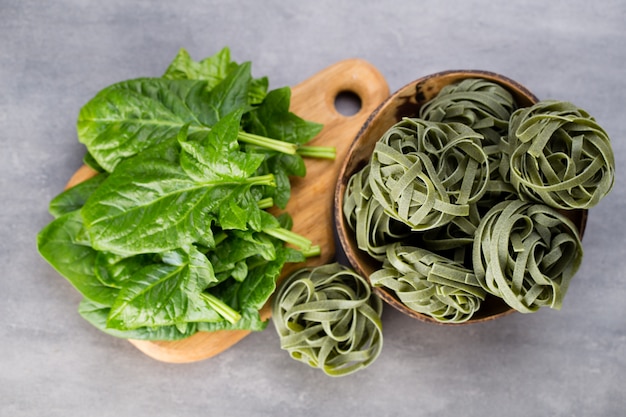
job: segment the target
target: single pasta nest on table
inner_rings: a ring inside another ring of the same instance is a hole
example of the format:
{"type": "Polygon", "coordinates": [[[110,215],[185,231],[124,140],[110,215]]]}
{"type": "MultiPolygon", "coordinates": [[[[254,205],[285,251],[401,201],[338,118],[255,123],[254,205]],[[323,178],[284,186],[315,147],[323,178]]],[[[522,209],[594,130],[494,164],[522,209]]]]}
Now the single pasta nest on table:
{"type": "Polygon", "coordinates": [[[378,357],[382,348],[382,325],[380,317],[382,313],[382,302],[371,290],[367,281],[350,269],[337,263],[311,268],[304,268],[295,272],[284,280],[279,287],[272,301],[272,315],[275,328],[280,338],[281,348],[288,351],[293,359],[306,363],[312,367],[320,369],[329,376],[342,376],[355,372],[368,366],[378,357]]]}

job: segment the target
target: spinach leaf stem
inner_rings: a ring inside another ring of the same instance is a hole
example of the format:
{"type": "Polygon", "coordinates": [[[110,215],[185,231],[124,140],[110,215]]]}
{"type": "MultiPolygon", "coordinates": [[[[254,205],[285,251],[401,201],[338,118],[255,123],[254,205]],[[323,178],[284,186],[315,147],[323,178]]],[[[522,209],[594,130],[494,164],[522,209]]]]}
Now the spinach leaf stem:
{"type": "Polygon", "coordinates": [[[299,145],[270,138],[242,131],[239,131],[238,136],[238,140],[245,143],[276,151],[287,154],[298,154],[303,157],[307,157],[334,160],[336,157],[336,148],[327,146],[309,146],[299,145]]]}
{"type": "Polygon", "coordinates": [[[262,230],[267,234],[299,248],[305,257],[319,256],[321,252],[319,245],[312,245],[312,242],[308,239],[294,232],[287,229],[278,227],[279,228],[269,228],[262,230]]]}
{"type": "Polygon", "coordinates": [[[267,174],[258,176],[250,177],[244,180],[245,184],[256,185],[264,185],[274,187],[276,186],[276,183],[274,174],[269,173],[271,174],[267,174]]]}
{"type": "Polygon", "coordinates": [[[297,148],[297,152],[300,156],[305,157],[324,159],[334,160],[336,157],[336,147],[318,146],[301,146],[297,148]]]}
{"type": "Polygon", "coordinates": [[[269,138],[242,131],[239,131],[238,135],[238,139],[242,142],[262,147],[268,149],[277,151],[282,153],[289,154],[295,154],[297,150],[297,145],[291,143],[269,138]]]}
{"type": "Polygon", "coordinates": [[[261,199],[257,202],[258,207],[261,209],[265,209],[270,208],[274,205],[274,201],[272,197],[269,197],[261,199]]]}
{"type": "Polygon", "coordinates": [[[217,311],[222,317],[230,323],[233,324],[241,319],[241,315],[236,311],[221,300],[213,295],[207,292],[203,292],[199,294],[203,299],[209,303],[211,307],[217,311]]]}

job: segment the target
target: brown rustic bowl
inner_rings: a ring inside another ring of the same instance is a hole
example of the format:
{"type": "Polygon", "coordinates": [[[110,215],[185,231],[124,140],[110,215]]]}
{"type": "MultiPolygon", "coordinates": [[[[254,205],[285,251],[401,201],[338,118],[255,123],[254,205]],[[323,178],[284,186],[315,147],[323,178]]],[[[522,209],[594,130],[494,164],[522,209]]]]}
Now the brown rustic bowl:
{"type": "MultiPolygon", "coordinates": [[[[343,254],[358,274],[368,277],[380,267],[380,263],[358,248],[353,232],[347,224],[342,212],[345,191],[350,177],[368,163],[376,142],[388,129],[404,117],[417,117],[421,106],[436,96],[444,86],[466,78],[481,78],[500,84],[511,92],[520,107],[527,107],[539,101],[530,91],[520,84],[504,76],[491,72],[472,70],[457,70],[437,73],[420,78],[404,86],[385,100],[370,116],[357,135],[340,169],[334,197],[334,212],[337,237],[343,254]]],[[[464,324],[488,321],[507,315],[515,311],[498,298],[488,296],[480,308],[470,320],[459,324],[464,324]]],[[[427,315],[416,312],[408,308],[390,291],[376,286],[373,290],[386,302],[406,315],[422,321],[440,324],[444,324],[427,315]]],[[[574,210],[566,213],[578,228],[582,238],[587,218],[587,210],[574,210]]]]}

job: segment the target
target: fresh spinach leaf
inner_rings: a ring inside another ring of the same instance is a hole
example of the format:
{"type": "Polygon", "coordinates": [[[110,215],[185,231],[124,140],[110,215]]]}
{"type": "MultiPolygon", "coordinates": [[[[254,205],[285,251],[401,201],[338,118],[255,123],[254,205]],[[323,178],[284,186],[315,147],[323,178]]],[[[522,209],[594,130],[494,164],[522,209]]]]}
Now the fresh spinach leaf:
{"type": "Polygon", "coordinates": [[[244,63],[227,76],[225,79],[209,91],[206,100],[210,111],[202,115],[201,121],[204,126],[212,126],[225,116],[237,110],[249,111],[251,108],[248,98],[251,80],[251,67],[250,63],[244,63]]]}
{"type": "Polygon", "coordinates": [[[166,326],[177,326],[183,333],[187,322],[218,321],[222,318],[203,294],[204,289],[215,279],[211,264],[204,255],[192,246],[189,251],[177,250],[163,256],[163,263],[155,263],[142,268],[126,281],[110,311],[107,327],[123,330],[130,330],[143,327],[166,326]]]}
{"type": "Polygon", "coordinates": [[[190,125],[190,131],[199,130],[207,131],[224,116],[237,110],[249,111],[248,96],[250,80],[250,65],[241,65],[207,93],[207,82],[202,80],[172,80],[160,78],[143,78],[121,82],[108,87],[101,91],[81,109],[77,123],[79,141],[85,145],[95,161],[107,171],[111,172],[119,162],[132,156],[173,136],[185,125],[190,125]]]}
{"type": "MultiPolygon", "coordinates": [[[[210,90],[222,81],[240,65],[232,61],[229,48],[224,48],[213,56],[204,59],[200,61],[194,61],[186,50],[181,48],[176,56],[165,72],[162,78],[171,79],[207,80],[207,90],[210,90]]],[[[267,93],[269,82],[267,77],[255,78],[251,80],[248,98],[250,103],[254,105],[262,102],[267,93]]]]}
{"type": "Polygon", "coordinates": [[[207,89],[210,90],[226,78],[226,76],[238,67],[238,63],[231,61],[231,54],[229,48],[224,48],[214,55],[197,62],[193,60],[187,50],[181,48],[166,70],[162,78],[169,79],[204,80],[207,81],[207,89]]]}
{"type": "Polygon", "coordinates": [[[303,177],[307,171],[303,159],[298,155],[293,155],[278,153],[266,153],[266,158],[260,167],[257,173],[258,176],[270,174],[274,175],[275,186],[269,187],[264,187],[264,195],[272,198],[275,205],[281,209],[285,208],[291,196],[291,176],[296,176],[303,177]]]}
{"type": "Polygon", "coordinates": [[[63,215],[54,220],[41,230],[38,235],[38,250],[41,255],[59,274],[63,276],[82,294],[90,300],[103,305],[112,305],[118,293],[118,289],[104,284],[95,275],[94,269],[97,253],[94,249],[83,244],[80,240],[80,236],[83,230],[82,218],[77,210],[63,215]]]}
{"type": "Polygon", "coordinates": [[[244,268],[247,276],[247,266],[242,266],[248,258],[256,256],[260,257],[265,260],[271,260],[276,259],[276,251],[273,240],[264,233],[260,232],[240,231],[235,230],[228,233],[227,237],[223,239],[215,249],[207,253],[207,256],[213,265],[216,275],[220,276],[220,282],[234,274],[236,280],[241,280],[239,274],[244,268]]]}
{"type": "Polygon", "coordinates": [[[233,323],[224,320],[213,322],[202,322],[196,323],[198,331],[211,332],[223,330],[238,330],[261,331],[267,327],[268,321],[261,319],[258,309],[252,308],[244,308],[240,310],[241,317],[237,322],[233,323]]]}
{"type": "Polygon", "coordinates": [[[101,331],[112,336],[125,339],[146,340],[154,341],[167,340],[172,341],[185,339],[197,332],[198,328],[197,323],[189,323],[183,331],[175,326],[142,327],[130,330],[123,330],[107,327],[107,323],[110,312],[110,307],[99,305],[84,298],[79,305],[79,314],[88,322],[101,331]]]}
{"type": "Polygon", "coordinates": [[[83,163],[91,168],[95,171],[100,173],[105,172],[106,172],[106,170],[100,166],[93,156],[88,152],[87,152],[83,158],[83,163]]]}
{"type": "Polygon", "coordinates": [[[99,174],[74,186],[64,191],[52,199],[49,205],[49,212],[53,217],[57,218],[63,215],[77,210],[81,208],[89,197],[100,185],[106,178],[108,174],[99,174]]]}
{"type": "Polygon", "coordinates": [[[206,83],[202,81],[174,81],[159,79],[136,79],[115,84],[102,90],[81,109],[77,123],[79,141],[85,145],[92,156],[106,171],[111,172],[119,162],[174,136],[186,124],[201,125],[197,115],[211,111],[202,97],[206,95],[204,89],[206,83]]]}
{"type": "Polygon", "coordinates": [[[222,119],[208,132],[198,132],[187,135],[187,128],[182,129],[177,136],[181,148],[180,157],[180,163],[184,171],[193,179],[197,181],[225,181],[238,180],[252,176],[263,161],[263,155],[241,152],[237,140],[241,115],[241,111],[235,111],[222,119]]]}
{"type": "Polygon", "coordinates": [[[98,251],[95,259],[94,272],[98,280],[106,286],[117,288],[122,288],[126,280],[143,267],[155,262],[156,254],[144,254],[127,257],[122,256],[109,252],[98,251]]]}
{"type": "MultiPolygon", "coordinates": [[[[282,88],[271,91],[260,105],[248,114],[244,122],[245,129],[250,132],[262,136],[275,138],[283,141],[300,145],[308,142],[321,131],[322,125],[304,120],[293,113],[289,111],[291,92],[290,88],[282,88]]],[[[306,173],[306,168],[302,157],[297,154],[293,155],[266,150],[257,150],[265,153],[266,159],[258,175],[272,173],[275,177],[276,187],[266,190],[267,195],[271,196],[278,207],[285,208],[291,194],[291,187],[290,176],[304,177],[306,173]]]]}
{"type": "Polygon", "coordinates": [[[268,78],[252,78],[250,63],[232,63],[228,48],[197,63],[182,49],[161,78],[141,78],[118,83],[102,90],[81,109],[77,125],[79,140],[87,146],[85,162],[101,174],[57,196],[50,204],[50,213],[57,218],[38,234],[38,247],[43,257],[85,297],[78,310],[85,319],[104,332],[119,337],[149,340],[179,340],[199,331],[235,329],[262,330],[267,325],[257,311],[269,300],[285,262],[302,262],[306,256],[315,256],[320,250],[307,239],[290,231],[291,223],[287,215],[275,217],[263,209],[275,204],[284,208],[290,195],[290,176],[304,176],[306,169],[301,155],[313,155],[302,146],[320,131],[321,125],[308,122],[289,112],[290,90],[285,88],[268,92],[268,78]]]}
{"type": "MultiPolygon", "coordinates": [[[[244,157],[237,159],[235,150],[228,155],[232,165],[225,169],[221,162],[211,163],[221,158],[210,155],[223,146],[197,146],[194,150],[199,152],[194,158],[188,158],[185,167],[181,166],[181,148],[178,141],[161,143],[122,163],[90,197],[81,211],[94,248],[127,256],[143,253],[155,253],[188,246],[193,243],[214,247],[212,225],[217,222],[223,229],[248,229],[261,230],[263,214],[250,190],[253,185],[267,185],[272,183],[272,176],[246,177],[247,173],[254,171],[260,160],[244,157]],[[193,172],[192,178],[187,172],[193,172]]],[[[234,130],[228,128],[228,124],[237,124],[237,117],[226,117],[217,125],[217,131],[226,133],[222,135],[207,133],[207,141],[232,141],[234,130]]]]}
{"type": "Polygon", "coordinates": [[[253,109],[250,114],[245,126],[245,130],[258,135],[300,145],[307,143],[321,131],[323,125],[305,120],[290,111],[291,91],[290,87],[283,87],[269,92],[261,104],[253,109]]]}
{"type": "Polygon", "coordinates": [[[276,286],[276,281],[285,263],[289,261],[292,262],[305,261],[301,253],[285,246],[281,243],[276,242],[275,246],[276,254],[275,259],[269,261],[256,256],[250,257],[246,259],[248,271],[246,278],[241,281],[231,280],[223,282],[212,289],[213,293],[229,305],[238,310],[245,307],[249,308],[260,309],[269,298],[274,291],[276,286]]]}

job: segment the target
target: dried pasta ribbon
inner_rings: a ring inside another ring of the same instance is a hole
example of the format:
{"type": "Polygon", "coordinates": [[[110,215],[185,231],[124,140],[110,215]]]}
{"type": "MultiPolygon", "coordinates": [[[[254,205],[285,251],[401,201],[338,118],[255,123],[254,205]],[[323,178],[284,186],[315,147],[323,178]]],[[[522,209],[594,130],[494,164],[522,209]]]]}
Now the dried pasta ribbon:
{"type": "Polygon", "coordinates": [[[469,78],[444,86],[437,95],[420,109],[420,117],[427,120],[447,123],[454,122],[463,123],[484,136],[483,149],[488,156],[490,168],[490,188],[496,188],[503,189],[508,192],[514,192],[514,187],[501,179],[502,147],[502,138],[508,135],[510,118],[512,114],[518,107],[513,95],[504,87],[494,82],[480,78],[469,78]]]}
{"type": "Polygon", "coordinates": [[[482,136],[470,128],[458,123],[444,123],[430,122],[419,119],[405,118],[387,131],[376,144],[371,158],[369,181],[373,196],[391,217],[406,224],[414,230],[421,231],[441,226],[458,216],[468,216],[469,206],[480,199],[486,191],[489,180],[489,162],[481,144],[482,136]]]}
{"type": "Polygon", "coordinates": [[[366,367],[378,357],[382,347],[382,325],[380,317],[382,313],[382,301],[374,294],[366,280],[351,270],[337,263],[311,268],[304,268],[295,272],[282,282],[272,302],[273,321],[280,339],[281,348],[287,350],[291,357],[321,370],[330,376],[340,376],[350,374],[366,367]]]}
{"type": "Polygon", "coordinates": [[[470,127],[484,136],[488,145],[499,145],[501,137],[507,134],[511,114],[516,110],[517,106],[514,98],[510,92],[499,84],[480,78],[469,78],[444,86],[434,98],[420,108],[420,117],[426,120],[446,123],[457,122],[470,127]]]}
{"type": "Polygon", "coordinates": [[[369,170],[369,165],[367,165],[351,177],[346,188],[344,199],[343,213],[349,226],[353,230],[358,248],[367,253],[372,257],[382,262],[386,255],[386,245],[409,236],[411,231],[407,226],[389,216],[376,199],[372,198],[372,192],[368,182],[369,170]]]}
{"type": "Polygon", "coordinates": [[[576,228],[563,214],[543,204],[514,200],[502,202],[493,207],[484,217],[476,232],[473,253],[473,269],[480,284],[488,292],[501,298],[511,307],[523,313],[533,312],[544,306],[559,309],[571,279],[578,269],[583,256],[582,245],[576,228]]]}
{"type": "Polygon", "coordinates": [[[587,112],[570,103],[553,100],[544,100],[528,108],[516,110],[511,118],[506,149],[509,160],[509,180],[523,198],[542,202],[554,208],[569,209],[587,209],[596,205],[613,187],[615,166],[614,157],[608,135],[587,112]]]}
{"type": "Polygon", "coordinates": [[[463,264],[468,257],[471,259],[471,252],[474,239],[474,234],[480,222],[481,216],[478,204],[472,204],[470,207],[470,212],[468,216],[458,216],[445,225],[440,227],[422,232],[419,236],[421,241],[420,247],[441,254],[445,253],[447,257],[459,263],[463,264]]]}
{"type": "Polygon", "coordinates": [[[370,281],[373,286],[386,288],[394,292],[403,304],[416,312],[428,315],[441,322],[452,323],[461,323],[469,320],[479,308],[486,295],[485,291],[481,288],[473,272],[458,263],[424,249],[395,243],[387,246],[387,258],[380,269],[370,275],[370,281]]]}

